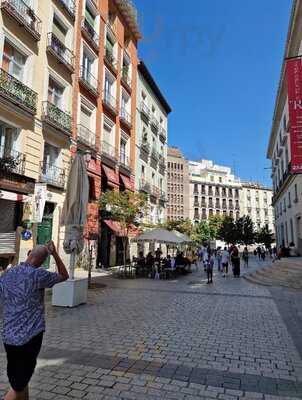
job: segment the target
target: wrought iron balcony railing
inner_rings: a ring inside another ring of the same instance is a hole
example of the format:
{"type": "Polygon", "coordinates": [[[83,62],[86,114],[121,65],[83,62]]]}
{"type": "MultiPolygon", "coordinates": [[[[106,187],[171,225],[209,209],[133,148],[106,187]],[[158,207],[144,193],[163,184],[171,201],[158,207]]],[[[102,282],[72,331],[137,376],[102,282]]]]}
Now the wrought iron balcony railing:
{"type": "Polygon", "coordinates": [[[151,115],[149,107],[148,107],[144,101],[142,101],[141,104],[141,112],[148,120],[150,119],[150,115],[151,115]]]}
{"type": "Polygon", "coordinates": [[[152,147],[151,155],[154,160],[158,162],[159,160],[159,154],[156,148],[154,147],[152,147]]]}
{"type": "Polygon", "coordinates": [[[5,71],[0,68],[0,95],[8,99],[32,114],[36,114],[37,106],[37,93],[5,71]]]}
{"type": "Polygon", "coordinates": [[[160,127],[159,134],[160,139],[164,142],[165,142],[167,138],[167,134],[166,130],[162,127],[160,127]]]}
{"type": "Polygon", "coordinates": [[[120,116],[121,122],[122,122],[128,126],[129,127],[131,127],[132,123],[131,120],[131,116],[123,106],[120,111],[120,116]]]}
{"type": "Polygon", "coordinates": [[[153,185],[151,185],[151,190],[150,194],[154,197],[158,198],[160,195],[160,190],[157,186],[153,185]]]}
{"type": "Polygon", "coordinates": [[[128,169],[130,169],[130,159],[125,153],[121,152],[119,157],[119,161],[120,165],[127,168],[128,169]]]}
{"type": "Polygon", "coordinates": [[[115,97],[110,94],[110,93],[105,90],[103,93],[103,102],[106,106],[110,108],[110,110],[114,112],[115,113],[117,113],[117,102],[115,97]]]}
{"type": "Polygon", "coordinates": [[[77,135],[78,141],[92,148],[96,147],[95,146],[95,133],[88,129],[88,128],[81,124],[79,124],[77,128],[77,135]]]}
{"type": "Polygon", "coordinates": [[[202,200],[201,205],[203,207],[207,207],[207,206],[206,202],[203,202],[202,200]]]}
{"type": "Polygon", "coordinates": [[[59,62],[63,64],[72,72],[74,71],[74,60],[75,58],[73,52],[69,49],[51,32],[49,33],[48,34],[48,40],[47,51],[48,51],[54,55],[59,61],[59,62]]]}
{"type": "Polygon", "coordinates": [[[43,102],[43,108],[42,117],[45,122],[51,125],[57,129],[61,130],[69,134],[71,133],[72,125],[72,119],[69,113],[63,111],[58,107],[52,103],[48,101],[44,101],[46,102],[43,102]]]}
{"type": "Polygon", "coordinates": [[[98,80],[83,66],[81,66],[80,71],[80,80],[85,87],[91,92],[95,95],[98,95],[98,80]]]}
{"type": "Polygon", "coordinates": [[[199,207],[199,202],[195,200],[194,201],[194,207],[199,207]]]}
{"type": "Polygon", "coordinates": [[[166,162],[164,157],[160,154],[159,155],[159,166],[164,169],[166,168],[166,162]]]}
{"type": "Polygon", "coordinates": [[[49,163],[42,161],[40,165],[40,179],[41,181],[46,183],[63,189],[65,186],[66,177],[65,170],[49,163]]]}
{"type": "Polygon", "coordinates": [[[1,7],[3,10],[5,12],[13,18],[22,26],[33,36],[36,41],[40,40],[41,34],[41,21],[35,13],[33,9],[27,4],[21,0],[1,0],[1,7]]]}
{"type": "Polygon", "coordinates": [[[108,21],[106,24],[107,33],[112,40],[115,41],[116,41],[116,28],[114,24],[112,24],[108,21]]]}
{"type": "Polygon", "coordinates": [[[116,161],[116,148],[112,145],[105,141],[102,141],[101,144],[101,152],[102,154],[107,156],[116,161]]]}
{"type": "Polygon", "coordinates": [[[99,47],[99,37],[93,26],[89,23],[87,19],[84,17],[82,20],[82,31],[88,41],[90,42],[94,49],[98,51],[99,47]]]}
{"type": "Polygon", "coordinates": [[[129,89],[131,89],[131,77],[129,75],[129,68],[123,67],[122,72],[121,80],[124,85],[129,89]]]}
{"type": "Polygon", "coordinates": [[[141,179],[139,183],[139,187],[140,191],[150,194],[151,192],[151,184],[144,179],[141,179]]]}
{"type": "Polygon", "coordinates": [[[0,146],[0,174],[7,174],[5,175],[12,173],[23,175],[25,170],[25,155],[15,150],[8,148],[4,146],[0,146]]]}
{"type": "Polygon", "coordinates": [[[112,50],[107,47],[105,47],[105,50],[104,59],[108,66],[116,72],[117,70],[117,61],[114,55],[113,54],[112,50]]]}
{"type": "Polygon", "coordinates": [[[196,220],[200,220],[200,214],[198,213],[194,213],[194,219],[196,220]]]}
{"type": "Polygon", "coordinates": [[[152,116],[151,121],[151,125],[157,132],[159,129],[159,123],[157,119],[156,120],[155,116],[152,116]]]}
{"type": "Polygon", "coordinates": [[[75,13],[76,9],[75,2],[72,0],[58,0],[59,2],[69,15],[74,19],[75,17],[75,13]]]}
{"type": "Polygon", "coordinates": [[[151,147],[149,143],[150,142],[144,141],[140,144],[142,145],[140,146],[142,150],[149,154],[151,149],[151,147]]]}

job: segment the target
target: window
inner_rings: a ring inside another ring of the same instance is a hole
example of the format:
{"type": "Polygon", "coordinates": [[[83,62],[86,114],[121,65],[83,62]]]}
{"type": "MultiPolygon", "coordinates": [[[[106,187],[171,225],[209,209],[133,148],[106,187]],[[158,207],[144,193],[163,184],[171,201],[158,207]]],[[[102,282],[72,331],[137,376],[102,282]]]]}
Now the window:
{"type": "Polygon", "coordinates": [[[126,152],[127,142],[122,138],[121,137],[120,145],[120,149],[121,163],[122,161],[125,165],[126,157],[126,152]]]}
{"type": "Polygon", "coordinates": [[[14,151],[17,150],[18,131],[17,129],[6,124],[2,122],[0,122],[0,157],[3,157],[9,155],[11,156],[14,151]]]}
{"type": "Polygon", "coordinates": [[[85,12],[85,18],[86,20],[92,28],[95,28],[96,16],[92,6],[90,2],[88,1],[86,1],[85,12]]]}
{"type": "Polygon", "coordinates": [[[107,95],[114,96],[114,86],[115,80],[112,74],[111,75],[107,69],[105,72],[105,83],[104,90],[106,94],[107,95]]]}
{"type": "Polygon", "coordinates": [[[298,202],[298,193],[297,184],[295,184],[294,189],[295,193],[295,197],[294,201],[297,202],[298,202]]]}
{"type": "Polygon", "coordinates": [[[48,101],[60,108],[61,108],[62,104],[62,100],[64,91],[64,87],[63,87],[56,81],[51,77],[49,77],[48,94],[48,101]]]}
{"type": "Polygon", "coordinates": [[[67,32],[67,28],[65,26],[61,21],[56,14],[54,14],[53,21],[52,31],[55,36],[64,44],[65,44],[67,32]]]}
{"type": "Polygon", "coordinates": [[[219,183],[222,183],[222,177],[219,177],[219,183]]]}
{"type": "Polygon", "coordinates": [[[113,122],[109,119],[106,117],[104,117],[103,130],[103,141],[108,144],[109,144],[114,147],[115,143],[115,126],[113,122]]]}
{"type": "Polygon", "coordinates": [[[24,77],[24,68],[26,60],[26,57],[22,54],[6,40],[5,41],[4,46],[2,66],[3,69],[18,80],[23,81],[24,77]]]}
{"type": "Polygon", "coordinates": [[[124,112],[125,112],[129,114],[130,112],[130,98],[128,94],[124,91],[122,91],[121,104],[121,111],[122,117],[124,112]]]}

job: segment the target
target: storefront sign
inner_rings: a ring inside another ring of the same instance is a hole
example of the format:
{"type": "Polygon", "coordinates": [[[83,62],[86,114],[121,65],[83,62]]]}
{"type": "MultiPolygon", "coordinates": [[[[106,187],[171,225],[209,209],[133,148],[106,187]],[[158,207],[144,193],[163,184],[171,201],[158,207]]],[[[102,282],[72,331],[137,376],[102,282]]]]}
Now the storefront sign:
{"type": "Polygon", "coordinates": [[[291,143],[291,171],[293,174],[302,173],[302,58],[297,59],[292,59],[287,61],[287,73],[288,95],[289,117],[290,143],[291,143]]]}
{"type": "Polygon", "coordinates": [[[32,222],[35,223],[41,223],[42,221],[45,206],[47,194],[47,188],[46,184],[42,183],[36,183],[35,188],[35,190],[33,198],[33,217],[32,222]]]}

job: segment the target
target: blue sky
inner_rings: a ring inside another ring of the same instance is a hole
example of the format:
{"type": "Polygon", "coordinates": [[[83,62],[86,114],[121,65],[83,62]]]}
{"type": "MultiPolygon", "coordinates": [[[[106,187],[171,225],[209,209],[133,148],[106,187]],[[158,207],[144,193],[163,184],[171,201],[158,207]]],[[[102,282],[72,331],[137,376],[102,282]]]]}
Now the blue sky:
{"type": "Polygon", "coordinates": [[[140,57],[145,61],[173,110],[169,119],[169,144],[179,146],[187,157],[194,160],[204,158],[212,159],[217,163],[235,167],[235,173],[244,179],[257,181],[270,184],[270,170],[266,169],[270,164],[266,157],[266,151],[284,50],[292,0],[193,0],[189,1],[177,0],[136,0],[142,33],[144,37],[139,46],[140,57]]]}

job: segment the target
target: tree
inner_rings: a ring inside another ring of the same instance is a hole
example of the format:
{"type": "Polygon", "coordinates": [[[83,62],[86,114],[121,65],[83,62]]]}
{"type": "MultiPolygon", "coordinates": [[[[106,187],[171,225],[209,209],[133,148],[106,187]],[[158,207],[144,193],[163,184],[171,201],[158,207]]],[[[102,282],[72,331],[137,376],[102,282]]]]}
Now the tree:
{"type": "Polygon", "coordinates": [[[271,246],[273,242],[274,244],[275,238],[274,240],[274,235],[270,229],[266,226],[264,227],[262,227],[256,234],[256,242],[263,244],[268,250],[271,246]]]}
{"type": "Polygon", "coordinates": [[[207,221],[202,221],[200,222],[194,226],[193,231],[191,237],[192,241],[199,246],[203,244],[211,239],[211,235],[209,225],[207,221]]]}
{"type": "Polygon", "coordinates": [[[255,241],[255,235],[254,226],[253,222],[249,216],[243,216],[236,221],[236,227],[238,239],[239,244],[243,244],[246,246],[253,244],[255,241]]]}
{"type": "Polygon", "coordinates": [[[173,221],[175,220],[168,220],[163,224],[160,226],[163,228],[172,231],[172,230],[176,230],[184,234],[186,234],[190,237],[193,231],[193,226],[192,222],[188,219],[184,219],[186,220],[173,221]]]}
{"type": "Polygon", "coordinates": [[[237,243],[239,238],[238,235],[238,231],[236,225],[236,224],[233,219],[229,217],[225,217],[221,225],[218,235],[219,238],[228,244],[235,244],[237,243]]]}
{"type": "Polygon", "coordinates": [[[101,195],[99,202],[100,210],[110,212],[111,218],[119,223],[121,228],[121,237],[123,245],[123,254],[124,266],[126,263],[126,258],[128,242],[128,237],[134,225],[138,225],[140,219],[146,210],[147,206],[147,199],[145,194],[128,191],[121,192],[117,191],[108,191],[101,195]]]}
{"type": "Polygon", "coordinates": [[[224,220],[224,217],[223,217],[219,215],[216,215],[209,218],[209,222],[208,222],[210,233],[210,239],[213,240],[218,239],[220,230],[224,220]]]}

